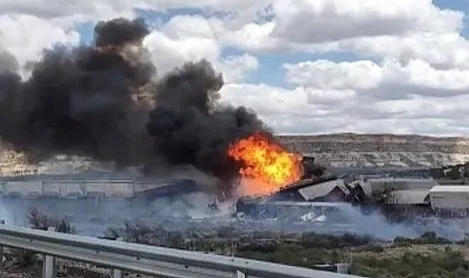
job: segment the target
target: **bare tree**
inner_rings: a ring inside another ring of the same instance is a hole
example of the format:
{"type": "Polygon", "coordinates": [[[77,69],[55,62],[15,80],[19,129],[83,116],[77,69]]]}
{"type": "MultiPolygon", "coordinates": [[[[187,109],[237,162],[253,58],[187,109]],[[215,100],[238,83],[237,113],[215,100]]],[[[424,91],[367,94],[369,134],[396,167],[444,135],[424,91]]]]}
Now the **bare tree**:
{"type": "Polygon", "coordinates": [[[53,218],[48,216],[35,207],[30,207],[27,214],[28,224],[29,222],[30,227],[34,229],[47,230],[51,227],[55,228],[55,231],[63,233],[74,233],[74,228],[70,224],[69,220],[66,217],[62,218],[53,218]]]}

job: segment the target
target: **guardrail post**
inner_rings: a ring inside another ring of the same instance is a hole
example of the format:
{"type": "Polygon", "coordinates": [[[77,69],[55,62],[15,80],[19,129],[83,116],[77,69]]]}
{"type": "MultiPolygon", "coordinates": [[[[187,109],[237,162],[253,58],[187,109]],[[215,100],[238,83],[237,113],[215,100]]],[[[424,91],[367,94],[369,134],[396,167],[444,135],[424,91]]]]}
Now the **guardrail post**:
{"type": "Polygon", "coordinates": [[[112,269],[111,272],[111,278],[121,278],[123,277],[122,272],[121,270],[116,269],[112,269]]]}
{"type": "MultiPolygon", "coordinates": [[[[52,256],[48,255],[43,255],[43,265],[42,278],[56,278],[56,258],[52,256]]],[[[55,227],[50,227],[49,226],[48,231],[55,231],[55,227]]]]}
{"type": "Polygon", "coordinates": [[[0,246],[0,273],[3,273],[4,269],[3,261],[4,255],[4,247],[2,246],[0,246]]]}
{"type": "Polygon", "coordinates": [[[45,278],[55,278],[56,276],[56,261],[55,257],[48,255],[43,255],[43,273],[42,277],[45,278]]]}
{"type": "MultiPolygon", "coordinates": [[[[4,260],[3,262],[4,256],[4,246],[0,246],[0,273],[3,273],[4,269],[4,260]]],[[[0,220],[0,225],[5,225],[5,220],[0,220]]]]}
{"type": "MultiPolygon", "coordinates": [[[[111,272],[111,278],[122,278],[123,276],[122,270],[116,269],[112,269],[111,272]]],[[[117,237],[116,241],[122,241],[122,239],[118,238],[117,237]]]]}

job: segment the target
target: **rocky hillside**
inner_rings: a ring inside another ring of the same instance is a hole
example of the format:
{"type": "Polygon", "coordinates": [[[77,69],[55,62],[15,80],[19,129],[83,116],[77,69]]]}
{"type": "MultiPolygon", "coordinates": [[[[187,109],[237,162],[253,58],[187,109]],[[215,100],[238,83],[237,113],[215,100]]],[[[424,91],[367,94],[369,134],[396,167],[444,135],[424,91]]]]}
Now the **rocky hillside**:
{"type": "MultiPolygon", "coordinates": [[[[333,167],[349,167],[372,168],[376,167],[419,168],[440,167],[448,165],[463,164],[469,161],[469,137],[465,138],[452,137],[448,138],[441,138],[411,135],[386,135],[333,134],[329,135],[305,136],[278,136],[279,139],[289,150],[315,156],[318,161],[326,166],[333,167]]],[[[0,175],[10,175],[44,173],[56,174],[65,173],[75,173],[90,170],[100,170],[109,169],[109,165],[105,166],[85,158],[60,156],[48,161],[32,164],[22,152],[0,142],[0,175]]]]}
{"type": "Polygon", "coordinates": [[[78,173],[89,170],[98,170],[106,165],[81,157],[72,157],[61,155],[57,156],[50,160],[37,163],[32,162],[22,151],[14,148],[11,145],[0,142],[0,176],[20,175],[41,174],[53,174],[74,173],[78,173]]]}
{"type": "Polygon", "coordinates": [[[368,135],[350,134],[339,134],[308,136],[278,136],[279,139],[289,150],[315,156],[321,162],[329,166],[336,167],[350,167],[369,168],[380,167],[413,168],[441,167],[447,165],[462,164],[469,161],[469,137],[433,137],[413,135],[394,135],[386,134],[368,135]]]}

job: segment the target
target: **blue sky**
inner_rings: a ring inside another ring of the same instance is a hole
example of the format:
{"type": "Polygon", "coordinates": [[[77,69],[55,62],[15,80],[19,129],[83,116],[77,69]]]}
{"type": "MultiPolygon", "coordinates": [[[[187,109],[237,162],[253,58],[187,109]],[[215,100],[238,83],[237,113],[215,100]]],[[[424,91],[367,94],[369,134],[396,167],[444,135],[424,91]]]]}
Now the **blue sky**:
{"type": "Polygon", "coordinates": [[[390,1],[370,0],[260,0],[253,1],[227,0],[217,2],[204,0],[145,1],[146,10],[136,10],[134,1],[118,2],[104,0],[63,2],[52,0],[50,6],[36,6],[33,1],[1,0],[0,5],[0,45],[12,53],[22,65],[38,58],[43,48],[63,44],[92,44],[94,22],[106,18],[135,14],[145,18],[152,31],[145,42],[159,75],[187,61],[204,58],[209,60],[218,71],[222,71],[227,81],[221,92],[223,100],[251,108],[278,133],[384,132],[393,133],[416,133],[434,135],[458,135],[469,136],[469,20],[469,0],[394,0],[390,1]],[[267,5],[272,8],[269,17],[259,17],[267,5]],[[222,14],[234,15],[228,21],[222,14]],[[203,13],[209,8],[217,13],[203,13]],[[203,6],[210,1],[215,7],[203,6]],[[464,25],[460,25],[461,14],[464,25]],[[60,10],[54,7],[60,3],[60,10]]]}
{"type": "MultiPolygon", "coordinates": [[[[380,61],[372,56],[368,57],[362,56],[352,52],[335,52],[315,53],[295,52],[293,53],[261,53],[257,55],[259,66],[258,70],[249,74],[247,82],[256,84],[265,83],[272,85],[292,89],[292,85],[287,83],[284,78],[285,74],[283,66],[286,63],[298,63],[302,61],[324,59],[336,62],[346,61],[349,62],[363,58],[371,59],[376,62],[380,61]]],[[[137,14],[142,17],[151,25],[163,25],[169,21],[173,16],[182,14],[187,15],[196,15],[204,13],[199,9],[193,9],[182,8],[178,9],[172,9],[165,12],[160,12],[141,10],[137,10],[137,14]]],[[[434,4],[443,9],[447,9],[463,11],[469,11],[469,1],[459,0],[433,0],[434,4]]],[[[93,36],[93,29],[94,25],[90,22],[76,25],[76,29],[80,34],[82,43],[88,44],[91,43],[93,36]]],[[[224,57],[231,56],[240,55],[245,52],[234,47],[227,47],[222,52],[224,57]]],[[[464,27],[460,34],[468,39],[469,36],[469,19],[467,15],[464,20],[464,27]]]]}
{"type": "MultiPolygon", "coordinates": [[[[250,73],[247,81],[250,83],[266,83],[287,88],[291,88],[292,86],[285,81],[284,76],[283,64],[288,63],[296,63],[307,60],[325,59],[338,62],[343,61],[351,61],[356,60],[361,57],[351,52],[337,52],[329,53],[290,53],[284,54],[278,53],[268,54],[270,53],[257,55],[260,66],[257,72],[250,73]]],[[[149,24],[156,22],[163,24],[169,21],[172,16],[180,14],[198,14],[199,11],[192,9],[178,9],[176,10],[171,10],[166,13],[155,12],[151,11],[140,11],[139,15],[144,18],[149,24]]],[[[90,23],[76,25],[76,29],[80,34],[82,43],[89,44],[92,42],[94,24],[90,23]]],[[[246,52],[233,47],[224,48],[222,54],[224,57],[241,55],[246,52]]]]}
{"type": "Polygon", "coordinates": [[[461,33],[464,37],[469,38],[469,17],[468,13],[469,9],[469,1],[465,0],[433,0],[433,3],[439,7],[446,9],[456,10],[463,11],[467,14],[464,19],[464,28],[461,33]]]}

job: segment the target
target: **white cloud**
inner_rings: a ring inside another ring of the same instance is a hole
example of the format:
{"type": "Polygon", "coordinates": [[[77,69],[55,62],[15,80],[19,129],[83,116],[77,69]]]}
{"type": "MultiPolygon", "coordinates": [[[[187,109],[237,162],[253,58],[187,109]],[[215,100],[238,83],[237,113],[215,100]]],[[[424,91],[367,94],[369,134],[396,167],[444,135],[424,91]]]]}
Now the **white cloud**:
{"type": "Polygon", "coordinates": [[[458,96],[447,98],[429,98],[415,97],[411,99],[401,100],[392,100],[377,102],[371,109],[377,112],[381,111],[392,114],[396,118],[407,118],[411,119],[418,118],[434,118],[451,120],[464,119],[468,119],[469,115],[469,106],[465,104],[469,101],[469,96],[458,96]]]}
{"type": "Polygon", "coordinates": [[[288,64],[284,65],[286,72],[287,80],[291,83],[296,85],[313,87],[320,89],[344,89],[348,88],[353,89],[366,89],[375,87],[381,81],[383,73],[380,66],[370,61],[343,62],[337,63],[326,60],[317,60],[315,61],[307,61],[296,64],[288,64]]]}
{"type": "Polygon", "coordinates": [[[231,26],[240,26],[246,23],[257,19],[271,2],[270,0],[263,0],[253,1],[249,0],[228,1],[206,0],[195,0],[191,1],[183,0],[135,0],[131,1],[123,0],[101,0],[97,1],[81,0],[67,1],[69,0],[23,0],[19,1],[9,0],[0,1],[0,15],[13,14],[31,14],[43,19],[52,20],[58,23],[68,25],[72,23],[89,21],[94,22],[98,20],[106,20],[117,17],[124,17],[129,18],[137,16],[137,10],[141,10],[165,12],[171,9],[181,9],[186,8],[200,9],[209,14],[223,14],[226,21],[231,26]]]}
{"type": "Polygon", "coordinates": [[[122,0],[77,1],[51,0],[2,0],[0,4],[0,45],[16,56],[21,66],[37,58],[43,48],[51,47],[55,43],[79,43],[79,35],[74,29],[74,24],[116,17],[135,17],[136,8],[161,11],[176,8],[191,8],[204,9],[201,15],[173,15],[168,22],[153,24],[154,28],[144,42],[151,53],[159,74],[164,74],[187,61],[206,59],[212,62],[217,70],[223,73],[227,84],[222,90],[223,100],[253,108],[270,125],[278,132],[386,132],[469,135],[469,41],[461,35],[463,12],[445,10],[438,7],[430,0],[398,0],[385,2],[373,0],[262,0],[258,1],[174,0],[153,1],[149,0],[126,1],[122,0]],[[350,52],[360,58],[348,57],[352,61],[342,62],[323,59],[284,64],[285,81],[290,86],[283,88],[267,84],[272,79],[268,76],[258,84],[247,84],[249,73],[265,67],[258,56],[267,53],[296,53],[297,57],[303,53],[326,53],[332,51],[350,52]],[[234,55],[226,55],[226,47],[238,48],[234,55]]]}
{"type": "Polygon", "coordinates": [[[357,38],[340,42],[336,47],[337,50],[351,51],[364,55],[379,57],[394,57],[398,59],[403,63],[407,63],[413,59],[420,59],[428,62],[433,66],[440,68],[452,68],[469,69],[469,41],[457,33],[436,34],[430,33],[419,33],[406,36],[384,36],[357,38]]]}
{"type": "Polygon", "coordinates": [[[269,5],[277,0],[258,0],[254,1],[250,0],[239,0],[235,1],[229,0],[222,1],[216,0],[196,0],[192,1],[182,0],[162,0],[155,3],[156,1],[147,0],[146,2],[148,8],[155,8],[155,6],[162,10],[180,8],[190,8],[203,9],[208,14],[215,14],[219,17],[223,18],[225,24],[233,28],[238,28],[247,23],[258,20],[258,19],[270,14],[269,5]]]}
{"type": "Polygon", "coordinates": [[[278,51],[293,50],[330,49],[338,47],[336,43],[349,40],[349,39],[386,36],[408,36],[425,33],[438,34],[458,33],[462,29],[464,14],[459,11],[443,10],[434,5],[431,0],[399,0],[386,2],[371,0],[352,0],[348,1],[334,0],[274,0],[272,6],[272,17],[270,21],[255,22],[248,23],[244,27],[232,30],[231,41],[244,48],[255,51],[268,49],[278,51]],[[252,43],[244,38],[250,38],[258,43],[252,43]]]}
{"type": "Polygon", "coordinates": [[[447,135],[460,135],[469,134],[469,105],[469,95],[463,95],[444,98],[416,96],[410,99],[388,100],[370,99],[362,102],[359,98],[354,99],[344,91],[332,91],[322,90],[316,91],[325,94],[333,94],[326,97],[330,101],[320,101],[310,99],[311,91],[299,89],[288,90],[266,85],[237,84],[226,86],[222,89],[222,96],[224,101],[248,107],[259,113],[261,118],[278,132],[283,133],[312,133],[335,132],[364,132],[417,133],[447,135]]]}
{"type": "Polygon", "coordinates": [[[390,59],[378,64],[371,61],[335,62],[324,60],[309,61],[285,65],[287,80],[293,84],[314,89],[331,90],[354,90],[358,96],[389,99],[398,98],[407,98],[412,95],[433,96],[444,97],[463,94],[469,94],[469,70],[449,69],[445,70],[432,68],[427,62],[420,60],[411,60],[404,66],[396,60],[390,59]]]}
{"type": "Polygon", "coordinates": [[[441,136],[457,136],[469,134],[469,128],[461,121],[453,120],[431,119],[400,119],[388,118],[386,119],[376,119],[363,121],[349,122],[338,130],[334,130],[333,132],[350,132],[373,133],[377,133],[377,127],[379,127],[379,132],[386,133],[409,134],[433,135],[437,134],[441,136]]]}
{"type": "Polygon", "coordinates": [[[222,72],[224,76],[225,82],[242,82],[247,76],[249,72],[257,69],[258,65],[257,58],[251,55],[246,54],[239,56],[222,57],[222,49],[217,34],[214,30],[217,26],[217,21],[211,21],[199,16],[175,16],[169,22],[157,29],[152,31],[145,39],[144,44],[151,52],[159,74],[163,75],[186,62],[203,59],[207,59],[214,65],[215,69],[222,72]]]}
{"type": "Polygon", "coordinates": [[[69,26],[75,22],[79,22],[103,20],[121,16],[126,17],[135,17],[135,8],[147,8],[144,0],[127,1],[125,0],[102,0],[98,1],[76,0],[72,1],[64,0],[24,0],[18,1],[8,0],[0,1],[0,15],[33,15],[39,18],[50,21],[63,26],[69,26]]]}
{"type": "Polygon", "coordinates": [[[197,60],[205,58],[212,61],[217,59],[220,55],[220,51],[215,40],[209,38],[193,37],[188,38],[172,39],[162,32],[157,31],[153,31],[150,35],[145,38],[144,44],[153,55],[153,59],[159,73],[164,74],[187,61],[197,60]]]}
{"type": "Polygon", "coordinates": [[[204,38],[215,39],[217,36],[215,29],[217,28],[218,21],[211,20],[204,17],[200,15],[178,15],[171,18],[167,23],[163,25],[160,29],[163,32],[169,37],[173,39],[199,37],[204,38]]]}
{"type": "Polygon", "coordinates": [[[419,0],[411,1],[403,0],[383,2],[371,0],[334,1],[324,0],[279,0],[273,1],[272,20],[259,22],[250,22],[235,30],[226,28],[221,31],[223,40],[227,45],[234,45],[255,53],[270,52],[280,53],[293,52],[310,52],[323,53],[331,51],[350,51],[366,57],[372,57],[376,59],[393,58],[404,64],[416,59],[428,62],[432,67],[448,69],[454,68],[463,69],[469,69],[469,41],[458,33],[462,30],[464,13],[460,11],[443,10],[434,5],[431,0],[419,0]]]}
{"type": "Polygon", "coordinates": [[[79,41],[79,34],[73,30],[67,30],[58,26],[53,25],[49,21],[41,19],[31,15],[4,15],[0,17],[0,47],[4,48],[16,57],[21,68],[28,62],[37,60],[44,48],[49,48],[57,44],[77,44],[79,41]]]}
{"type": "Polygon", "coordinates": [[[237,82],[242,82],[246,80],[250,72],[252,72],[258,69],[259,65],[257,58],[251,55],[246,54],[239,56],[230,56],[226,58],[222,58],[216,63],[216,67],[218,64],[218,70],[225,74],[225,81],[230,83],[237,82]]]}
{"type": "Polygon", "coordinates": [[[429,31],[439,33],[453,32],[461,28],[463,17],[462,13],[442,10],[434,6],[430,0],[397,0],[384,2],[372,0],[350,0],[346,1],[336,0],[279,0],[274,3],[273,7],[276,25],[273,31],[272,36],[303,43],[308,43],[343,40],[349,38],[367,36],[375,36],[387,34],[392,35],[400,35],[412,32],[425,32],[429,31]]]}
{"type": "MultiPolygon", "coordinates": [[[[240,105],[255,109],[255,111],[265,116],[282,115],[294,115],[301,116],[312,115],[304,109],[311,106],[307,103],[307,95],[302,89],[289,90],[278,87],[274,87],[264,84],[255,85],[251,84],[228,84],[222,88],[221,94],[223,100],[234,105],[240,105]]],[[[320,111],[316,109],[315,113],[320,113],[320,111]]]]}
{"type": "Polygon", "coordinates": [[[224,43],[228,45],[232,45],[248,50],[252,52],[259,53],[263,51],[286,51],[291,48],[291,45],[288,43],[282,45],[279,39],[273,38],[270,35],[275,26],[274,22],[266,22],[261,24],[255,23],[250,23],[245,25],[239,29],[236,30],[222,29],[219,32],[224,43]]]}
{"type": "MultiPolygon", "coordinates": [[[[37,60],[43,49],[48,48],[56,44],[77,44],[80,38],[78,33],[70,28],[74,20],[101,20],[96,14],[104,14],[104,19],[116,16],[124,16],[133,17],[132,8],[148,5],[144,1],[136,2],[130,5],[117,1],[93,3],[88,1],[84,2],[66,2],[62,9],[48,8],[36,1],[30,1],[15,3],[7,1],[0,4],[4,12],[9,10],[13,13],[0,16],[0,45],[14,55],[22,67],[30,60],[37,60]],[[34,25],[34,32],[29,31],[34,25]],[[35,15],[25,14],[27,12],[36,14],[35,15]],[[53,18],[48,20],[47,16],[53,18]]],[[[226,82],[243,81],[250,71],[257,69],[258,65],[256,57],[248,54],[221,58],[222,49],[215,29],[220,28],[220,21],[215,19],[209,20],[201,16],[186,16],[182,15],[173,17],[170,21],[152,32],[145,40],[145,44],[152,54],[159,73],[164,74],[187,61],[206,59],[212,62],[217,70],[223,71],[226,82]]],[[[175,6],[161,4],[161,9],[169,7],[179,7],[175,6]]],[[[205,2],[200,2],[199,5],[205,5],[205,2]]]]}

